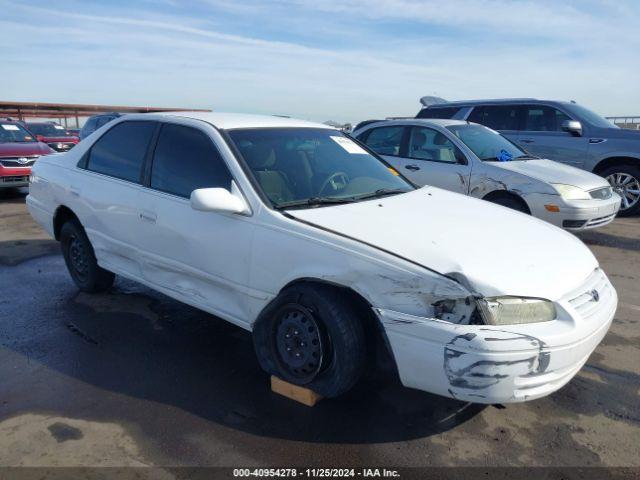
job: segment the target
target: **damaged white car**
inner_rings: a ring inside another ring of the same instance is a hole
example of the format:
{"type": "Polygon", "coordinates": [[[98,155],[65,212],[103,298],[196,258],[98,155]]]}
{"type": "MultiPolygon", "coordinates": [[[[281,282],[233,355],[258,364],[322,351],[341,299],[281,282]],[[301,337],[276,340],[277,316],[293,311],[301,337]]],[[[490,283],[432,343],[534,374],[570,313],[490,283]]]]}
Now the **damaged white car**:
{"type": "Polygon", "coordinates": [[[615,193],[607,180],[595,174],[564,164],[530,155],[499,133],[484,126],[464,121],[431,119],[401,119],[403,120],[369,121],[354,131],[354,135],[419,186],[430,185],[490,201],[540,218],[565,229],[575,231],[605,226],[615,219],[621,203],[621,197],[615,193]]]}
{"type": "Polygon", "coordinates": [[[379,351],[374,345],[386,345],[404,385],[446,396],[479,403],[514,402],[545,396],[561,387],[576,374],[607,331],[616,310],[617,294],[590,251],[571,235],[544,222],[483,201],[431,187],[417,189],[383,161],[351,138],[329,127],[286,118],[207,113],[129,115],[104,126],[67,153],[41,159],[34,168],[27,204],[32,215],[60,244],[70,275],[81,290],[94,293],[110,288],[117,273],[252,331],[258,359],[265,371],[332,397],[350,390],[379,351]]]}

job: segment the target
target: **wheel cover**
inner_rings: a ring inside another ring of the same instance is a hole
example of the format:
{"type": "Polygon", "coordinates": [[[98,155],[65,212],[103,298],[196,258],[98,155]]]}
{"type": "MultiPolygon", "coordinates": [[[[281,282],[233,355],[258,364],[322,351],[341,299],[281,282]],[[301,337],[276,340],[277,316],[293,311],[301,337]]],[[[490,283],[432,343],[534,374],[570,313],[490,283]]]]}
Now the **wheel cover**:
{"type": "Polygon", "coordinates": [[[640,200],[640,180],[636,178],[632,175],[627,173],[614,173],[606,177],[606,178],[616,193],[621,196],[622,200],[621,207],[622,210],[626,210],[635,206],[640,200]]]}
{"type": "Polygon", "coordinates": [[[73,235],[70,240],[69,245],[69,256],[70,262],[75,274],[81,279],[85,279],[88,272],[88,255],[84,243],[75,235],[73,235]]]}
{"type": "Polygon", "coordinates": [[[299,305],[291,304],[281,309],[277,318],[275,333],[275,342],[280,365],[288,375],[302,383],[307,383],[313,380],[321,368],[323,359],[323,348],[322,335],[312,314],[309,310],[299,305]]]}

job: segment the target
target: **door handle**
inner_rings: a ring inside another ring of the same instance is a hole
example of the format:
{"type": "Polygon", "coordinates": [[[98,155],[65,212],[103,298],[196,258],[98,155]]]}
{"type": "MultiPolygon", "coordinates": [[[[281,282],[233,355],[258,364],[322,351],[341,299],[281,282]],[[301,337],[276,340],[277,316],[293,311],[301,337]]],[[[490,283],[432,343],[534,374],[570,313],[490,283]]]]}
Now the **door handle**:
{"type": "Polygon", "coordinates": [[[521,139],[520,142],[523,143],[534,143],[534,140],[532,139],[521,139]]]}
{"type": "Polygon", "coordinates": [[[406,165],[405,168],[409,170],[414,171],[420,170],[420,167],[416,165],[410,164],[412,165],[406,165]]]}
{"type": "Polygon", "coordinates": [[[144,221],[151,223],[156,223],[157,217],[158,216],[154,213],[150,212],[140,212],[139,214],[139,218],[144,221]]]}

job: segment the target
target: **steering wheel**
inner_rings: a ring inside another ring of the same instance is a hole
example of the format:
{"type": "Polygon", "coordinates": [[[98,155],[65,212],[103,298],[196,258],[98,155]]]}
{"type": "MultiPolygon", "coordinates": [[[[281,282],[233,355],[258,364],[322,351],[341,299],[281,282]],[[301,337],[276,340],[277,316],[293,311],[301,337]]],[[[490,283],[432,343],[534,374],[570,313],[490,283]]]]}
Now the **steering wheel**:
{"type": "Polygon", "coordinates": [[[319,191],[319,195],[322,195],[329,185],[331,186],[334,192],[342,189],[346,187],[349,182],[350,178],[346,173],[342,172],[335,172],[326,179],[323,183],[319,191]]]}

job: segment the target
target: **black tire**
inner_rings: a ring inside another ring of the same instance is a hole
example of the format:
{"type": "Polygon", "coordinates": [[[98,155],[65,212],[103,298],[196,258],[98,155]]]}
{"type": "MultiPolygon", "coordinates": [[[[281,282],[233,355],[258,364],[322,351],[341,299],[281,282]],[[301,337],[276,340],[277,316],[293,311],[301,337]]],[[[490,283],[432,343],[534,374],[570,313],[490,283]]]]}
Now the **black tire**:
{"type": "Polygon", "coordinates": [[[630,193],[625,190],[625,185],[619,184],[616,179],[622,180],[629,179],[632,187],[628,189],[636,193],[640,185],[640,166],[625,164],[619,164],[608,168],[598,173],[603,177],[608,180],[614,189],[623,199],[618,216],[629,216],[638,214],[640,211],[640,195],[630,193]],[[625,206],[625,198],[629,207],[625,206]]]}
{"type": "Polygon", "coordinates": [[[81,291],[91,293],[101,292],[110,288],[114,284],[115,275],[111,272],[100,267],[97,263],[93,248],[82,226],[75,220],[70,220],[63,225],[60,232],[60,244],[67,268],[74,282],[81,291]]]}
{"type": "Polygon", "coordinates": [[[362,376],[367,360],[367,353],[364,329],[354,307],[340,289],[329,286],[313,284],[301,284],[285,290],[266,308],[254,326],[253,335],[255,350],[261,366],[267,373],[274,375],[294,384],[303,385],[326,397],[336,397],[350,390],[362,376]],[[311,332],[305,337],[305,331],[300,332],[301,336],[286,340],[286,334],[299,333],[290,329],[291,325],[303,325],[311,332]],[[291,352],[285,354],[285,348],[290,349],[288,341],[302,343],[303,347],[293,346],[295,354],[301,353],[301,360],[296,359],[291,352]],[[317,326],[318,335],[310,330],[317,326]],[[302,360],[302,367],[295,363],[302,360]],[[305,344],[301,339],[310,341],[305,344]],[[308,366],[308,371],[302,371],[308,366]]]}
{"type": "Polygon", "coordinates": [[[530,211],[524,200],[510,194],[506,194],[502,195],[498,195],[485,199],[493,203],[530,215],[530,211]]]}

